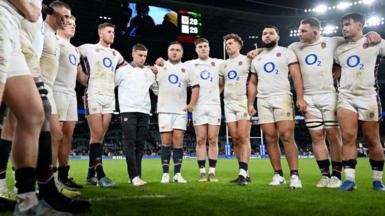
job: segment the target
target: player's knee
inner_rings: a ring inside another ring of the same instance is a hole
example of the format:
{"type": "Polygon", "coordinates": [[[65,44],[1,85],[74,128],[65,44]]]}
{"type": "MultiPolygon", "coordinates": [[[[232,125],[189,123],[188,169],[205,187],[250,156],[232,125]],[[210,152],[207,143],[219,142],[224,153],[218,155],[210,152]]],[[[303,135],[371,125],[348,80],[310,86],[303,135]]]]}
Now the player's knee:
{"type": "Polygon", "coordinates": [[[197,141],[197,145],[202,146],[200,145],[205,145],[206,144],[206,140],[204,136],[197,136],[196,141],[197,141]]]}
{"type": "Polygon", "coordinates": [[[236,136],[232,136],[231,138],[234,144],[237,145],[239,144],[240,140],[239,136],[237,134],[236,136]]]}
{"type": "Polygon", "coordinates": [[[249,137],[248,136],[246,137],[241,137],[239,138],[239,142],[243,145],[247,144],[249,141],[249,137]]]}
{"type": "Polygon", "coordinates": [[[18,116],[16,116],[17,122],[18,125],[23,126],[26,128],[40,130],[40,129],[43,124],[45,115],[43,110],[41,109],[35,109],[31,108],[33,109],[29,109],[28,115],[18,116]]]}
{"type": "Polygon", "coordinates": [[[208,139],[209,145],[212,146],[216,146],[218,141],[217,137],[215,136],[210,136],[208,139]]]}
{"type": "Polygon", "coordinates": [[[364,138],[367,143],[369,148],[374,147],[378,145],[380,145],[380,140],[378,135],[376,134],[367,134],[363,136],[365,137],[364,138]]]}
{"type": "Polygon", "coordinates": [[[287,143],[292,141],[293,139],[293,134],[290,132],[285,132],[287,131],[280,133],[280,138],[282,142],[287,143]]]}
{"type": "Polygon", "coordinates": [[[352,141],[354,141],[356,137],[356,133],[353,131],[345,131],[342,135],[343,141],[344,139],[344,144],[346,145],[348,143],[355,143],[352,141]]]}

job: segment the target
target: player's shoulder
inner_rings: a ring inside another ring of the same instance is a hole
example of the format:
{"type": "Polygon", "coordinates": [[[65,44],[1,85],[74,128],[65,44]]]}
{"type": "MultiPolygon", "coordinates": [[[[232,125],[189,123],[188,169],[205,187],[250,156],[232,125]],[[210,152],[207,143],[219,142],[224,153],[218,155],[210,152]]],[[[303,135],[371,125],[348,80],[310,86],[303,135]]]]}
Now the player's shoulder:
{"type": "Polygon", "coordinates": [[[291,43],[288,47],[288,49],[295,50],[299,49],[301,43],[299,42],[295,42],[291,43]]]}
{"type": "Polygon", "coordinates": [[[197,59],[191,59],[193,60],[188,60],[184,62],[183,63],[183,64],[187,65],[191,66],[189,65],[193,65],[197,63],[197,59]]]}
{"type": "Polygon", "coordinates": [[[97,46],[97,44],[95,44],[85,43],[87,44],[83,44],[78,47],[80,49],[87,49],[92,48],[97,46]]]}

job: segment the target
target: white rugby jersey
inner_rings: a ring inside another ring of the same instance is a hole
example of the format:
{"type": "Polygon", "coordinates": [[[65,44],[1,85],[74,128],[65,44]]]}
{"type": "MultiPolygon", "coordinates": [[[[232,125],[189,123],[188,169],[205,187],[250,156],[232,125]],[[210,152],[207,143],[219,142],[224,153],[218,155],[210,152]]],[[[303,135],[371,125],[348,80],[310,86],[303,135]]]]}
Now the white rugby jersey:
{"type": "Polygon", "coordinates": [[[53,87],[54,91],[65,92],[69,94],[76,95],[75,89],[76,85],[77,71],[77,67],[79,63],[80,55],[76,47],[71,44],[69,40],[58,36],[57,37],[60,48],[59,68],[57,76],[53,87]]]}
{"type": "Polygon", "coordinates": [[[220,105],[219,79],[219,66],[224,61],[220,59],[210,58],[205,60],[197,59],[184,62],[191,68],[195,76],[199,81],[200,88],[199,93],[199,97],[196,105],[220,105]]]}
{"type": "MultiPolygon", "coordinates": [[[[32,45],[33,50],[39,59],[40,59],[44,44],[44,25],[43,16],[41,13],[39,18],[36,22],[32,23],[25,19],[22,19],[20,23],[21,23],[21,29],[27,36],[32,45]]],[[[31,4],[32,3],[41,8],[42,0],[31,0],[31,4]]]]}
{"type": "Polygon", "coordinates": [[[224,81],[224,102],[229,104],[234,103],[239,103],[243,104],[247,100],[246,91],[246,87],[248,75],[250,71],[250,66],[251,60],[247,56],[240,54],[239,56],[225,60],[220,66],[220,70],[219,75],[224,81]]]}
{"type": "Polygon", "coordinates": [[[304,88],[304,94],[308,95],[330,93],[334,93],[335,91],[333,76],[332,71],[334,61],[333,57],[336,49],[338,45],[344,42],[344,38],[340,37],[321,37],[320,39],[311,44],[307,43],[295,42],[291,44],[288,48],[294,51],[297,56],[300,65],[304,88]]]}
{"type": "Polygon", "coordinates": [[[40,65],[41,75],[43,80],[45,84],[52,88],[56,78],[59,66],[59,61],[60,51],[59,44],[56,37],[55,32],[46,22],[44,23],[45,29],[44,42],[43,51],[40,60],[40,65]]]}
{"type": "Polygon", "coordinates": [[[114,80],[116,68],[119,65],[124,63],[124,60],[120,53],[114,49],[102,46],[99,42],[96,44],[85,44],[78,47],[81,56],[87,59],[86,60],[87,64],[86,64],[88,76],[89,76],[88,81],[87,93],[92,95],[96,94],[97,95],[114,96],[114,80]]]}
{"type": "MultiPolygon", "coordinates": [[[[40,59],[42,52],[44,44],[44,22],[41,14],[37,22],[32,23],[25,19],[21,19],[21,29],[27,36],[27,37],[31,43],[36,55],[37,55],[38,59],[40,59]]],[[[42,4],[42,0],[31,0],[31,4],[32,3],[41,8],[42,4]]]]}
{"type": "Polygon", "coordinates": [[[346,95],[359,96],[373,95],[377,94],[377,79],[378,57],[385,57],[385,42],[383,39],[378,45],[369,45],[365,36],[359,40],[354,42],[346,42],[342,44],[336,49],[335,56],[335,62],[341,66],[341,76],[338,89],[339,92],[346,95]]]}
{"type": "Polygon", "coordinates": [[[118,86],[118,96],[120,112],[136,112],[150,114],[151,110],[151,102],[149,92],[150,87],[157,95],[157,87],[156,78],[149,66],[139,67],[134,67],[130,64],[121,67],[116,71],[115,80],[115,85],[118,86]]]}
{"type": "Polygon", "coordinates": [[[192,86],[199,85],[198,81],[191,69],[186,65],[182,63],[173,64],[166,60],[163,67],[158,67],[157,80],[159,88],[157,110],[158,113],[167,113],[182,114],[186,114],[186,111],[182,110],[187,106],[187,87],[192,86]]]}
{"type": "Polygon", "coordinates": [[[298,63],[298,60],[296,56],[293,51],[287,48],[279,46],[277,46],[270,50],[265,49],[258,55],[253,59],[251,66],[251,72],[256,74],[258,79],[257,90],[258,91],[257,96],[259,98],[264,98],[272,96],[281,95],[291,95],[289,77],[288,79],[289,71],[289,65],[291,64],[298,63]]]}
{"type": "Polygon", "coordinates": [[[5,9],[9,14],[1,13],[1,16],[6,16],[10,15],[10,19],[16,23],[14,24],[19,24],[20,20],[24,18],[23,17],[13,5],[7,0],[0,0],[0,8],[1,10],[5,9]]]}

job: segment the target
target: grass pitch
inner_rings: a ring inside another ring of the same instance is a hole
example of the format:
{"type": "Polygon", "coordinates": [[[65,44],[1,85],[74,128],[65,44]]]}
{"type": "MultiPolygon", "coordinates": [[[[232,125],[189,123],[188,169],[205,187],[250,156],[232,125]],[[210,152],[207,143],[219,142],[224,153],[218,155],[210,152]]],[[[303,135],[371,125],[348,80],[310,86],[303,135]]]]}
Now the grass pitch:
{"type": "MultiPolygon", "coordinates": [[[[385,215],[385,193],[372,191],[371,172],[368,159],[359,159],[357,169],[357,181],[358,189],[352,192],[341,193],[334,189],[319,189],[314,186],[320,178],[320,173],[314,159],[300,159],[300,175],[304,189],[296,190],[290,190],[288,186],[289,180],[289,171],[287,167],[287,163],[283,160],[284,174],[288,184],[276,187],[268,186],[273,174],[270,163],[268,159],[251,159],[249,167],[252,183],[244,187],[228,183],[238,175],[238,166],[235,159],[222,159],[218,161],[217,168],[218,183],[201,183],[197,181],[199,173],[195,159],[185,159],[182,168],[182,174],[188,182],[187,184],[170,183],[165,185],[160,183],[162,173],[159,159],[144,159],[143,164],[143,179],[149,183],[142,187],[135,187],[127,183],[128,178],[125,160],[104,160],[104,167],[108,176],[119,185],[119,189],[105,189],[87,185],[81,190],[83,198],[92,200],[92,209],[79,215],[203,215],[285,215],[334,215],[338,216],[345,215],[351,216],[356,215],[385,215]]],[[[88,160],[72,160],[70,174],[79,183],[85,184],[85,178],[88,165],[88,160]]],[[[170,170],[172,175],[173,168],[171,165],[170,170]]]]}

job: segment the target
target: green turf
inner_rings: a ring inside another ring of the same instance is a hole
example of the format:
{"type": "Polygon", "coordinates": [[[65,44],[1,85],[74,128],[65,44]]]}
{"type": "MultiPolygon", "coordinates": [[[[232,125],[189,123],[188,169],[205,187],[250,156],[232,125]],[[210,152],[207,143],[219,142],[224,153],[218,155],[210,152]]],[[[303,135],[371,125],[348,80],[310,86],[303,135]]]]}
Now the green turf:
{"type": "MultiPolygon", "coordinates": [[[[287,185],[276,187],[267,186],[272,176],[272,172],[269,160],[265,159],[252,159],[249,167],[252,183],[244,187],[227,183],[238,175],[237,162],[233,159],[223,159],[218,161],[217,175],[220,181],[216,183],[197,183],[198,171],[195,159],[185,159],[182,169],[183,176],[188,180],[188,184],[179,184],[171,183],[167,185],[159,183],[162,174],[159,160],[149,159],[143,161],[143,179],[149,183],[143,187],[135,187],[127,183],[127,172],[124,160],[104,160],[104,167],[108,176],[120,185],[118,189],[104,189],[93,186],[86,186],[82,191],[82,198],[92,199],[92,210],[79,215],[233,215],[339,215],[385,215],[385,193],[372,191],[371,182],[371,173],[368,160],[364,159],[359,160],[357,171],[357,179],[358,189],[352,192],[341,193],[333,189],[319,189],[314,186],[321,176],[313,159],[300,159],[300,174],[304,188],[300,190],[290,190],[287,185]]],[[[84,184],[88,161],[84,160],[73,160],[71,164],[70,174],[80,183],[84,184]]],[[[283,162],[285,179],[290,180],[286,162],[283,162]]]]}

